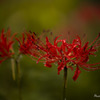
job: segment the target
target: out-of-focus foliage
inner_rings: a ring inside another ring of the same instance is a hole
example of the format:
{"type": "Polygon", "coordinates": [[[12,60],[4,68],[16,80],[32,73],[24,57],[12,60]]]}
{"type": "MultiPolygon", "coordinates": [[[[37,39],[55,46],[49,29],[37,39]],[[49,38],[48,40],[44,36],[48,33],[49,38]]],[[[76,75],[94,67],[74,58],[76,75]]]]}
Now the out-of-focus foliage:
{"type": "MultiPolygon", "coordinates": [[[[94,0],[63,0],[0,0],[0,30],[5,27],[5,29],[9,28],[13,31],[11,32],[13,33],[17,32],[19,37],[24,30],[30,30],[40,34],[40,36],[43,30],[51,29],[50,30],[55,32],[56,34],[59,33],[66,34],[66,32],[71,31],[75,33],[78,33],[87,34],[87,38],[91,40],[90,41],[94,39],[100,31],[100,4],[98,1],[94,0]],[[89,15],[90,18],[84,17],[84,14],[88,15],[87,14],[87,9],[91,9],[88,11],[91,12],[91,16],[89,15]],[[93,12],[93,9],[97,9],[97,10],[93,12]],[[82,15],[81,17],[79,16],[82,15]]],[[[62,99],[63,87],[63,70],[59,76],[57,73],[57,66],[55,65],[51,68],[44,67],[41,63],[37,64],[30,59],[30,58],[26,56],[22,56],[20,63],[21,67],[21,82],[22,96],[23,100],[60,100],[62,99]]],[[[99,81],[100,70],[94,71],[95,72],[90,72],[82,71],[77,81],[75,83],[72,79],[73,74],[74,76],[74,71],[72,72],[69,68],[68,73],[68,79],[67,94],[68,100],[74,100],[72,99],[82,100],[86,99],[87,100],[95,100],[94,94],[100,95],[100,79],[99,81]]],[[[0,65],[0,100],[18,100],[18,95],[17,82],[12,80],[11,63],[10,59],[8,59],[0,65]]],[[[100,61],[100,52],[98,52],[98,57],[94,58],[91,57],[91,62],[96,62],[100,61]]],[[[17,42],[15,45],[16,52],[18,51],[17,42]]]]}

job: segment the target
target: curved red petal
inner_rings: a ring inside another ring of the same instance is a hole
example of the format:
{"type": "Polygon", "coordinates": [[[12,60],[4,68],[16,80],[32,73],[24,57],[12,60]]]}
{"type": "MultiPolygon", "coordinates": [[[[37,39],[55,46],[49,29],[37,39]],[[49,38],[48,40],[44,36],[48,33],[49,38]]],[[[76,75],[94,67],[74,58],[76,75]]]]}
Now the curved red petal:
{"type": "Polygon", "coordinates": [[[76,81],[78,77],[81,72],[78,67],[77,65],[75,73],[73,77],[73,80],[76,81]]]}

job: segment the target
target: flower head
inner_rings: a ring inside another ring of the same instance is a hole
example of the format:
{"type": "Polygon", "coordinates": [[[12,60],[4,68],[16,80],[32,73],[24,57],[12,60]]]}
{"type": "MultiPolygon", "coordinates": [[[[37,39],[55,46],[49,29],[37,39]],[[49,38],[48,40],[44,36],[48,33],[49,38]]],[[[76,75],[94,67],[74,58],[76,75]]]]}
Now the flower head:
{"type": "Polygon", "coordinates": [[[81,40],[79,36],[77,36],[77,38],[73,40],[72,46],[73,44],[74,46],[74,47],[71,53],[72,54],[70,55],[74,57],[72,63],[73,61],[73,64],[77,66],[76,69],[75,73],[73,77],[74,81],[75,80],[77,79],[80,72],[79,67],[83,68],[85,70],[89,71],[93,71],[99,69],[100,69],[100,67],[99,66],[95,67],[92,66],[97,65],[99,65],[100,63],[100,62],[98,63],[90,64],[86,63],[89,61],[89,56],[92,55],[96,55],[95,52],[97,52],[98,48],[100,45],[99,41],[100,35],[100,33],[90,45],[89,42],[87,42],[82,46],[81,40]]]}
{"type": "Polygon", "coordinates": [[[90,44],[88,43],[90,42],[86,42],[83,46],[82,43],[82,42],[79,36],[77,34],[76,36],[73,40],[72,43],[67,43],[65,39],[61,39],[59,40],[57,39],[61,36],[59,36],[54,39],[54,43],[52,45],[49,40],[47,36],[46,39],[46,43],[44,43],[40,38],[39,39],[35,33],[32,34],[28,33],[27,32],[26,37],[23,35],[22,41],[19,41],[19,38],[18,40],[20,44],[20,52],[26,54],[31,55],[34,60],[38,59],[37,62],[38,63],[39,61],[43,62],[46,67],[52,67],[52,63],[57,63],[58,65],[58,74],[61,73],[59,72],[65,68],[63,67],[70,68],[72,71],[75,66],[76,68],[76,70],[74,75],[73,78],[75,80],[77,79],[81,71],[80,72],[80,67],[86,70],[90,71],[95,70],[100,68],[100,67],[92,67],[92,66],[100,64],[100,63],[90,64],[87,63],[89,59],[90,54],[91,55],[95,55],[96,50],[97,52],[97,47],[100,46],[100,43],[98,42],[100,35],[100,34],[98,35],[94,41],[90,44]]]}
{"type": "Polygon", "coordinates": [[[11,55],[15,54],[11,51],[13,50],[12,46],[14,42],[13,39],[15,35],[15,34],[11,36],[10,35],[11,33],[9,28],[8,30],[5,34],[4,32],[4,28],[1,33],[0,40],[0,63],[1,63],[8,58],[12,56],[11,55]]]}

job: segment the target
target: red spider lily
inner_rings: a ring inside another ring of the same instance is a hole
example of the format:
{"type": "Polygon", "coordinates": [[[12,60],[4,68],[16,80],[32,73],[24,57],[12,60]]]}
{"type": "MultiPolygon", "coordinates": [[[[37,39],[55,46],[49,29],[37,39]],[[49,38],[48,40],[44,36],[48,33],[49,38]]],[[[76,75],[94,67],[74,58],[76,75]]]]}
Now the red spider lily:
{"type": "Polygon", "coordinates": [[[37,38],[35,33],[31,34],[26,32],[25,35],[23,32],[22,37],[21,39],[17,38],[16,39],[19,43],[20,47],[19,51],[20,49],[20,53],[25,54],[30,54],[31,55],[36,57],[37,56],[38,56],[38,51],[40,47],[41,46],[36,45],[39,44],[40,41],[39,38],[37,38]],[[36,55],[36,56],[35,56],[35,55],[36,55]]]}
{"type": "Polygon", "coordinates": [[[22,42],[18,39],[17,40],[19,41],[20,45],[20,52],[26,54],[31,55],[35,61],[34,57],[35,58],[38,58],[37,63],[40,61],[45,63],[44,65],[47,67],[52,67],[52,63],[57,63],[58,65],[58,74],[61,73],[59,72],[65,68],[63,67],[70,68],[73,70],[74,67],[76,67],[76,70],[74,75],[73,78],[75,80],[77,79],[81,71],[80,71],[79,67],[80,67],[88,71],[90,71],[95,70],[100,68],[100,67],[92,67],[92,66],[100,64],[100,63],[91,64],[87,64],[87,63],[89,59],[89,55],[95,55],[93,54],[97,51],[97,47],[100,46],[100,43],[98,42],[100,35],[100,33],[93,42],[89,45],[89,42],[86,42],[85,45],[82,46],[81,40],[79,36],[75,36],[77,37],[71,42],[73,43],[67,43],[65,39],[59,40],[57,39],[61,36],[56,37],[53,44],[50,43],[48,37],[46,37],[46,44],[41,41],[36,35],[34,32],[33,34],[27,33],[25,38],[24,34],[23,33],[22,42]],[[59,44],[60,42],[60,46],[59,44]]]}
{"type": "Polygon", "coordinates": [[[15,34],[11,36],[10,35],[11,33],[9,28],[8,30],[5,34],[4,32],[4,28],[1,33],[0,40],[0,63],[1,63],[8,58],[12,56],[11,55],[15,54],[11,51],[13,50],[12,46],[14,42],[13,39],[15,35],[15,34]]]}
{"type": "Polygon", "coordinates": [[[15,39],[20,43],[20,52],[24,54],[28,54],[29,52],[30,49],[31,51],[32,42],[34,42],[34,35],[27,34],[27,40],[25,40],[25,36],[23,32],[22,42],[22,44],[18,38],[15,39]]]}
{"type": "Polygon", "coordinates": [[[72,45],[74,44],[75,47],[73,49],[70,55],[72,56],[70,57],[75,57],[71,59],[73,59],[72,63],[73,61],[73,64],[77,66],[76,68],[75,75],[74,74],[73,78],[75,81],[77,79],[80,72],[79,68],[77,67],[80,67],[88,71],[93,71],[99,69],[100,69],[100,67],[99,66],[95,67],[92,67],[92,66],[100,64],[100,63],[91,64],[87,64],[87,63],[89,60],[89,56],[92,55],[96,55],[94,54],[97,50],[97,47],[100,46],[100,44],[98,40],[99,40],[100,34],[99,34],[93,42],[89,45],[89,41],[88,43],[87,41],[83,47],[80,39],[78,35],[77,38],[78,39],[74,39],[72,45]]]}

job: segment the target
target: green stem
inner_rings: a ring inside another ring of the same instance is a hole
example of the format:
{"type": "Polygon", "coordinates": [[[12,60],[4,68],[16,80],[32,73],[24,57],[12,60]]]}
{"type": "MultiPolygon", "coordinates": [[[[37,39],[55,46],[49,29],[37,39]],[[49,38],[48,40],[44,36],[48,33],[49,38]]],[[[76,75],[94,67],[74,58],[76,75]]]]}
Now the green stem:
{"type": "Polygon", "coordinates": [[[17,74],[17,78],[18,90],[19,96],[19,100],[22,100],[21,93],[21,86],[20,79],[21,81],[20,72],[20,68],[19,59],[20,58],[16,59],[16,66],[17,74]]]}
{"type": "Polygon", "coordinates": [[[15,79],[15,60],[16,59],[12,58],[11,59],[12,71],[12,77],[14,81],[15,79]]]}
{"type": "Polygon", "coordinates": [[[67,70],[68,70],[65,65],[64,70],[64,83],[63,96],[63,100],[66,100],[66,94],[67,82],[67,70]]]}

